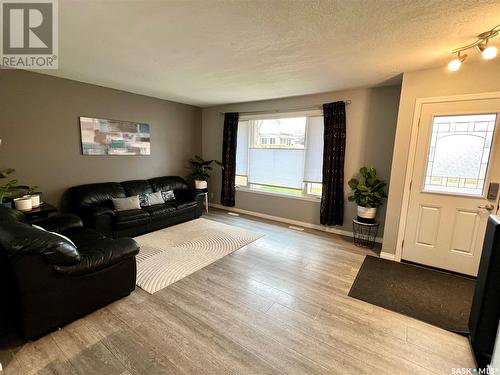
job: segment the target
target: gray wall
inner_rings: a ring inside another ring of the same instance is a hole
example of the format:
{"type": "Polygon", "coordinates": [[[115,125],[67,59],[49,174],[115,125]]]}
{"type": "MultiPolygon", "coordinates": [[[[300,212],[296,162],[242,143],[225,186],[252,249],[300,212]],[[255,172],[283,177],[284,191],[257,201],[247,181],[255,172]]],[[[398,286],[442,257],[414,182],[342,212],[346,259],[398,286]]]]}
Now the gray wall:
{"type": "MultiPolygon", "coordinates": [[[[292,108],[316,105],[339,100],[352,100],[352,104],[347,106],[347,129],[345,175],[345,186],[346,198],[349,191],[347,182],[364,164],[376,167],[382,179],[389,180],[400,93],[400,85],[368,89],[359,89],[280,99],[244,103],[205,108],[202,113],[202,122],[203,134],[202,141],[203,157],[221,160],[222,148],[223,118],[222,112],[236,112],[286,110],[292,108]]],[[[319,225],[319,202],[316,202],[271,196],[249,192],[237,191],[236,196],[236,207],[242,209],[309,223],[319,225]]],[[[337,228],[352,232],[352,220],[356,215],[356,205],[346,200],[344,225],[337,228]]],[[[220,170],[216,169],[210,181],[210,189],[213,194],[213,202],[219,203],[221,184],[220,170]]],[[[385,216],[385,204],[377,215],[382,223],[379,235],[383,234],[383,220],[385,216]]]]}
{"type": "Polygon", "coordinates": [[[201,109],[191,106],[49,76],[24,71],[0,70],[0,137],[2,141],[0,148],[0,168],[12,167],[17,170],[16,176],[22,184],[38,185],[49,203],[59,204],[62,193],[70,186],[87,183],[105,181],[118,181],[166,175],[187,175],[186,160],[195,153],[201,153],[201,109]],[[144,122],[151,124],[151,156],[82,156],[78,116],[83,116],[144,122]]]}

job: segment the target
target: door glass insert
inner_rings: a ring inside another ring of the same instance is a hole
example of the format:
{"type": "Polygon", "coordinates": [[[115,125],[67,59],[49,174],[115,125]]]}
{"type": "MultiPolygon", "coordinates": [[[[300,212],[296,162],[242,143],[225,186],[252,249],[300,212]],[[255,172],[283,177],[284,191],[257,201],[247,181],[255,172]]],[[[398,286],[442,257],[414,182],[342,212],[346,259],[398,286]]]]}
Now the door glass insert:
{"type": "Polygon", "coordinates": [[[490,157],[497,114],[479,114],[477,115],[435,116],[433,120],[432,133],[428,153],[424,187],[424,191],[450,193],[482,196],[490,157]]]}

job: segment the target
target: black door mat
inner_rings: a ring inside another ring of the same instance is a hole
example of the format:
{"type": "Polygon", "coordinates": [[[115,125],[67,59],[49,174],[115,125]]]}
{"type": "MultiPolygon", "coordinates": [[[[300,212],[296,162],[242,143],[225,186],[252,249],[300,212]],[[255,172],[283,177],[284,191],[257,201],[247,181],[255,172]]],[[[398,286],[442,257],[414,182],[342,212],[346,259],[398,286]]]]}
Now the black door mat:
{"type": "Polygon", "coordinates": [[[462,334],[469,334],[468,321],[474,292],[475,280],[465,277],[419,266],[396,262],[367,255],[349,292],[349,296],[426,322],[450,331],[462,334]]]}

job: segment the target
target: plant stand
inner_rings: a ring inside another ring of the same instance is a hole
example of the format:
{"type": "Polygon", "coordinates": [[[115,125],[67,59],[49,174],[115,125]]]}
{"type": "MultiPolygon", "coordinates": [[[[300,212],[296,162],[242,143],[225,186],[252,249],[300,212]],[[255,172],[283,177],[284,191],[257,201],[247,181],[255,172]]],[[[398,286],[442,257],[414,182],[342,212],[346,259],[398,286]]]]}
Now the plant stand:
{"type": "Polygon", "coordinates": [[[208,193],[208,189],[195,189],[196,193],[204,195],[204,203],[205,209],[207,213],[209,212],[209,208],[208,193]]]}
{"type": "Polygon", "coordinates": [[[373,249],[375,245],[376,235],[377,237],[379,226],[379,222],[371,223],[364,223],[357,220],[353,220],[353,227],[354,243],[356,246],[373,249]]]}

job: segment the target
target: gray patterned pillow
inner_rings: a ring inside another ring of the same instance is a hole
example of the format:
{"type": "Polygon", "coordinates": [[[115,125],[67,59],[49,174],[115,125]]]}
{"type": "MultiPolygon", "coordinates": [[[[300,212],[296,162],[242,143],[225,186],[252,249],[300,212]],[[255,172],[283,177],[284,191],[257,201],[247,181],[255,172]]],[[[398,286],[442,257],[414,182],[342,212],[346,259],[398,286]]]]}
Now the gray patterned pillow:
{"type": "Polygon", "coordinates": [[[175,200],[175,195],[172,189],[168,191],[162,191],[162,196],[165,202],[175,200]]]}
{"type": "Polygon", "coordinates": [[[154,192],[156,193],[152,193],[148,194],[148,199],[149,203],[151,206],[165,203],[163,196],[161,192],[154,192]]]}
{"type": "Polygon", "coordinates": [[[148,194],[140,194],[139,196],[140,206],[143,207],[147,207],[151,205],[149,201],[149,199],[148,194]]]}

